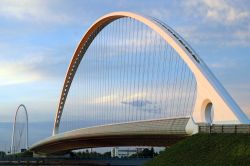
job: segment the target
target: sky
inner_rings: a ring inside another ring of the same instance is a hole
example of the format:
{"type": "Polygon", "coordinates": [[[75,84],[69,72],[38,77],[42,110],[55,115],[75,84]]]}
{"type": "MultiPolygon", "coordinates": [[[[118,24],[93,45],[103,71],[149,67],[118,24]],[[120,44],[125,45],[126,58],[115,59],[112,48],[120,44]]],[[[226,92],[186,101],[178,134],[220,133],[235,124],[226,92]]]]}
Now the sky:
{"type": "Polygon", "coordinates": [[[29,113],[29,118],[31,122],[53,121],[54,119],[66,71],[71,58],[74,51],[85,32],[91,26],[93,22],[103,15],[115,11],[129,11],[151,16],[158,18],[167,24],[179,33],[194,49],[204,61],[246,114],[250,117],[250,46],[250,2],[246,0],[237,1],[211,0],[169,1],[171,0],[139,0],[135,1],[129,0],[108,0],[104,1],[98,0],[76,0],[72,1],[68,0],[0,0],[0,122],[12,122],[13,120],[15,111],[19,104],[25,104],[29,113]]]}

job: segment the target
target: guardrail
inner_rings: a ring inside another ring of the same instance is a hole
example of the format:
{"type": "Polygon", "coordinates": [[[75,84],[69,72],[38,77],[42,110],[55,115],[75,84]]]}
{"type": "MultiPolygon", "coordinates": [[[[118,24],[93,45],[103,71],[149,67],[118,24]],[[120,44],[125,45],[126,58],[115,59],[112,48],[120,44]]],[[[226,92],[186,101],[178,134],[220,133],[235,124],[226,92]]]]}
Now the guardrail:
{"type": "Polygon", "coordinates": [[[199,125],[199,133],[249,133],[250,135],[250,125],[246,124],[232,125],[226,125],[228,124],[221,125],[215,124],[217,125],[200,124],[199,125]]]}

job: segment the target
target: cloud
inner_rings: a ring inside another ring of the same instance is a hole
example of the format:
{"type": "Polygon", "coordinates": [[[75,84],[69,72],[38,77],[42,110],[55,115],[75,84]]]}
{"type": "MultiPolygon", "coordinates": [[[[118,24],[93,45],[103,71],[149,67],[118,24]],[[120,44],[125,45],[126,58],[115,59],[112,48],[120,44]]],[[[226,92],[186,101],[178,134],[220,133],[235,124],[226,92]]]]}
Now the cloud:
{"type": "Polygon", "coordinates": [[[153,103],[147,100],[134,100],[132,101],[127,101],[129,102],[125,101],[123,101],[120,103],[130,105],[136,107],[144,107],[149,104],[151,104],[153,103]]]}
{"type": "Polygon", "coordinates": [[[238,5],[237,2],[233,3],[228,1],[222,0],[202,0],[204,1],[197,0],[194,0],[190,1],[184,1],[184,5],[190,14],[194,15],[198,15],[198,17],[202,17],[206,20],[214,21],[221,24],[230,24],[249,19],[250,17],[250,12],[246,9],[238,5]]]}
{"type": "Polygon", "coordinates": [[[41,0],[32,1],[28,0],[10,0],[12,1],[6,0],[1,0],[0,11],[0,16],[7,18],[11,18],[22,21],[33,22],[42,24],[43,23],[57,23],[64,24],[72,21],[72,19],[67,15],[63,12],[59,12],[53,9],[53,3],[55,3],[51,1],[41,0]]]}
{"type": "Polygon", "coordinates": [[[239,64],[236,60],[236,59],[223,58],[223,59],[218,62],[218,61],[212,63],[209,65],[213,68],[222,69],[228,69],[237,68],[239,64]]]}
{"type": "Polygon", "coordinates": [[[145,93],[131,93],[133,94],[126,96],[128,97],[124,97],[118,93],[116,94],[108,95],[95,98],[92,98],[94,99],[88,101],[84,100],[82,104],[91,104],[89,105],[95,104],[104,106],[112,103],[112,106],[121,106],[121,104],[134,107],[135,109],[139,111],[152,112],[152,113],[154,112],[159,113],[161,109],[159,104],[159,100],[158,102],[150,102],[152,101],[145,99],[149,97],[145,95],[147,94],[145,93]]]}
{"type": "Polygon", "coordinates": [[[117,95],[106,95],[108,96],[104,96],[98,97],[90,101],[88,101],[88,104],[101,104],[110,103],[118,99],[120,97],[117,95]]]}
{"type": "MultiPolygon", "coordinates": [[[[29,53],[25,55],[21,55],[18,57],[10,58],[7,56],[2,56],[0,59],[0,86],[17,84],[30,83],[32,82],[45,80],[49,78],[55,74],[56,70],[52,70],[54,66],[62,62],[63,58],[54,56],[51,55],[50,51],[46,50],[41,50],[40,52],[38,51],[34,54],[29,53]]],[[[57,66],[56,69],[60,69],[57,66]]]]}
{"type": "Polygon", "coordinates": [[[0,61],[0,86],[8,85],[25,83],[30,82],[36,81],[41,79],[41,74],[36,72],[37,71],[32,70],[34,66],[33,65],[31,62],[32,61],[27,62],[23,61],[22,62],[12,61],[13,62],[7,61],[0,61]]]}
{"type": "Polygon", "coordinates": [[[133,100],[137,98],[141,98],[146,96],[146,93],[133,93],[128,96],[125,96],[123,100],[123,97],[122,92],[119,92],[115,94],[108,95],[97,97],[92,100],[88,101],[84,101],[84,103],[89,104],[100,104],[115,103],[120,104],[121,100],[123,102],[125,102],[129,100],[133,100]]]}
{"type": "Polygon", "coordinates": [[[142,111],[154,113],[160,113],[161,109],[162,109],[160,105],[156,103],[154,103],[148,100],[136,99],[135,100],[127,101],[123,101],[120,103],[131,106],[135,108],[136,108],[137,111],[142,111]]]}
{"type": "Polygon", "coordinates": [[[246,46],[250,46],[250,28],[249,25],[246,29],[242,30],[236,30],[233,34],[233,36],[235,40],[231,40],[231,45],[237,45],[246,46]]]}
{"type": "Polygon", "coordinates": [[[126,101],[127,100],[134,100],[134,99],[146,97],[147,94],[144,92],[136,92],[138,93],[133,93],[125,98],[124,100],[126,101]]]}
{"type": "MultiPolygon", "coordinates": [[[[217,46],[224,47],[238,47],[238,46],[242,47],[246,47],[250,46],[250,28],[248,27],[239,28],[239,27],[235,28],[231,28],[228,30],[222,31],[212,28],[207,27],[206,31],[203,27],[207,25],[199,26],[190,25],[188,26],[184,26],[176,27],[175,30],[182,36],[187,40],[193,44],[201,45],[202,44],[209,45],[213,44],[217,46]]],[[[226,28],[223,26],[219,28],[226,28]]]]}
{"type": "Polygon", "coordinates": [[[156,8],[149,9],[147,8],[141,9],[141,13],[145,13],[146,16],[154,17],[161,20],[168,18],[170,18],[171,13],[170,10],[169,10],[164,6],[165,7],[161,6],[159,6],[156,8]]]}

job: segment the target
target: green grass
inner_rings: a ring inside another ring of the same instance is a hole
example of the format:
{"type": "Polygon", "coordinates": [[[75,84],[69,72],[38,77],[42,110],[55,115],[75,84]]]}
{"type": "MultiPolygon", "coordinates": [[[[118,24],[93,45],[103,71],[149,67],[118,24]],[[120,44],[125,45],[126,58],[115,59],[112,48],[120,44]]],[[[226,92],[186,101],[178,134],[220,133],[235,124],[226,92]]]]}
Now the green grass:
{"type": "Polygon", "coordinates": [[[250,134],[210,134],[212,135],[206,134],[198,134],[190,137],[174,145],[169,148],[164,152],[147,163],[146,162],[145,166],[164,166],[179,165],[183,166],[190,165],[194,166],[195,165],[199,166],[214,165],[222,166],[224,165],[228,166],[229,165],[238,165],[242,166],[246,165],[250,166],[250,134]]]}

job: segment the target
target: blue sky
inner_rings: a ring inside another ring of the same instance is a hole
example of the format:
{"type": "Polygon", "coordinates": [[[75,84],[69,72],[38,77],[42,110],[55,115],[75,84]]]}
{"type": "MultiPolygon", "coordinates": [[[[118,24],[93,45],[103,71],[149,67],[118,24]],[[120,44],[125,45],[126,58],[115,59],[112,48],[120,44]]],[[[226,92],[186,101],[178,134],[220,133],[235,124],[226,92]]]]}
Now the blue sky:
{"type": "Polygon", "coordinates": [[[246,0],[239,1],[207,0],[202,1],[198,0],[185,1],[149,0],[140,0],[136,1],[128,0],[104,1],[98,0],[85,1],[76,0],[72,1],[68,0],[55,0],[51,1],[47,0],[0,0],[0,122],[7,122],[13,120],[14,113],[19,104],[25,104],[29,112],[30,121],[53,121],[55,114],[66,70],[72,55],[79,41],[89,26],[97,19],[106,13],[117,11],[131,11],[156,17],[166,23],[174,29],[183,37],[187,40],[214,73],[244,111],[250,116],[250,63],[250,2],[246,0]]]}

